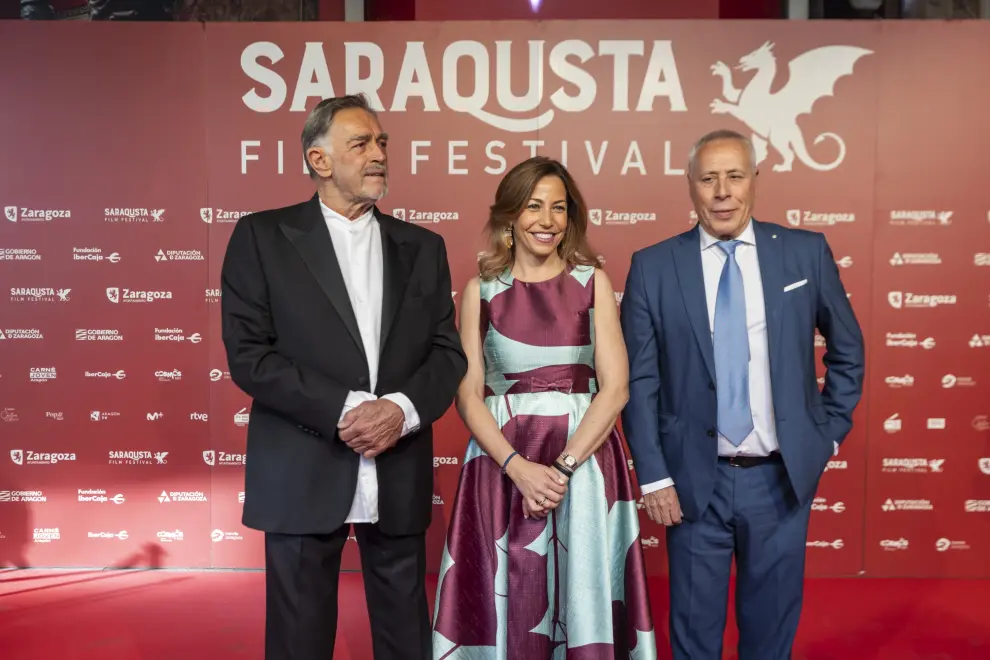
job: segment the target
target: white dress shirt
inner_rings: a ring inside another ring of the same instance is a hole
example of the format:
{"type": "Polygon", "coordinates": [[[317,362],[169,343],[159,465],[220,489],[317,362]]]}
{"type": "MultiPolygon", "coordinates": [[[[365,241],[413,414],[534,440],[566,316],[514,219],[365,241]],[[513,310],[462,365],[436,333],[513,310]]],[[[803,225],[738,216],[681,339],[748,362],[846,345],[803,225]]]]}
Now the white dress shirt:
{"type": "MultiPolygon", "coordinates": [[[[740,243],[735,250],[736,261],[742,274],[750,354],[749,371],[749,396],[754,428],[737,448],[720,433],[718,439],[718,454],[723,457],[744,456],[765,456],[780,449],[776,433],[770,371],[768,338],[762,276],[760,272],[755,232],[751,221],[737,239],[740,243]]],[[[717,244],[719,240],[711,235],[699,224],[700,245],[710,331],[710,338],[714,339],[714,321],[718,287],[727,255],[717,244]]],[[[669,478],[640,486],[643,494],[673,485],[673,480],[669,478]]]]}
{"type": "MultiPolygon", "coordinates": [[[[377,397],[373,394],[377,385],[383,292],[383,266],[380,227],[371,210],[352,221],[330,209],[321,202],[321,209],[330,233],[334,249],[357,322],[368,363],[370,381],[368,391],[351,391],[347,396],[341,416],[365,401],[374,401],[377,397]]],[[[356,491],[346,523],[377,523],[379,518],[378,503],[378,481],[375,460],[361,456],[356,491]]],[[[401,434],[404,436],[419,429],[420,422],[417,412],[408,397],[400,393],[382,395],[397,404],[403,411],[405,418],[401,434]]]]}

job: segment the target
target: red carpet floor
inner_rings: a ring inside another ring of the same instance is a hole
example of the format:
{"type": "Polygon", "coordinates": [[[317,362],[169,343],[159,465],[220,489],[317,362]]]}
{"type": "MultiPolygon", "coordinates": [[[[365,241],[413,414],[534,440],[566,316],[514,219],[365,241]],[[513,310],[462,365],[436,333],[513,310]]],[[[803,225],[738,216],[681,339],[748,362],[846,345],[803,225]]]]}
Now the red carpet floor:
{"type": "MultiPolygon", "coordinates": [[[[0,660],[261,660],[264,622],[263,573],[216,571],[67,571],[9,570],[0,572],[0,660]]],[[[928,580],[835,579],[807,581],[805,609],[794,660],[990,660],[990,581],[928,580]]],[[[369,628],[359,573],[342,575],[341,616],[335,660],[372,660],[369,628]]],[[[651,583],[654,611],[661,643],[666,642],[666,584],[659,579],[651,583]]],[[[732,648],[735,637],[730,607],[730,632],[727,636],[725,659],[737,657],[732,648]]],[[[663,649],[659,658],[670,657],[663,649]]],[[[436,589],[434,576],[429,589],[436,589]]]]}

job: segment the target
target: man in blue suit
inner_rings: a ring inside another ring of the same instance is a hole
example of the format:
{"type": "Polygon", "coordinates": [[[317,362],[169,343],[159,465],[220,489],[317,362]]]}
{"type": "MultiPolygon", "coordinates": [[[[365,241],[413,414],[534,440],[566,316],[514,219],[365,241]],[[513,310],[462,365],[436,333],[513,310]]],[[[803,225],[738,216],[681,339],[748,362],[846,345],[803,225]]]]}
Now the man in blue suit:
{"type": "Polygon", "coordinates": [[[687,176],[698,223],[694,229],[634,253],[622,301],[621,318],[630,366],[630,399],[621,416],[649,516],[667,527],[671,604],[670,633],[674,660],[721,660],[732,558],[736,561],[740,660],[789,660],[801,612],[807,532],[811,505],[822,472],[851,429],[853,412],[861,398],[864,374],[864,340],[824,235],[753,220],[757,174],[753,145],[739,133],[718,130],[703,137],[692,149],[687,176]],[[824,389],[817,388],[814,341],[816,327],[826,340],[824,389]]]}

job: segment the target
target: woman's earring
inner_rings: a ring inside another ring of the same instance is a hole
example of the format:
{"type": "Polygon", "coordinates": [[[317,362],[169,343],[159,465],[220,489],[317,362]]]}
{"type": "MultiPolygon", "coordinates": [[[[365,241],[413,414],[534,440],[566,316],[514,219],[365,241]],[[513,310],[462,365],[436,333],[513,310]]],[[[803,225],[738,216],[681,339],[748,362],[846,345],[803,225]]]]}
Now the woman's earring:
{"type": "Polygon", "coordinates": [[[505,243],[507,248],[510,249],[513,247],[513,238],[512,229],[508,228],[505,232],[505,243]]]}

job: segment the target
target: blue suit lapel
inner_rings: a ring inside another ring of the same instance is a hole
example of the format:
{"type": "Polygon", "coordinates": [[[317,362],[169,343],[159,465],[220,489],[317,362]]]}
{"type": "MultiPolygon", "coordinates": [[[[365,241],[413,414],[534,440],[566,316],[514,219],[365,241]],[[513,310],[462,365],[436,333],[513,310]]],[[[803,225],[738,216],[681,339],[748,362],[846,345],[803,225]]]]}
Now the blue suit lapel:
{"type": "Polygon", "coordinates": [[[781,334],[784,275],[783,257],[784,251],[784,234],[773,224],[759,222],[754,219],[753,223],[764,295],[771,374],[778,363],[778,353],[781,342],[781,334]]]}
{"type": "Polygon", "coordinates": [[[680,243],[675,251],[675,265],[682,295],[690,323],[712,380],[715,381],[715,372],[712,339],[709,320],[701,255],[699,229],[697,225],[695,229],[681,235],[680,243]]]}

